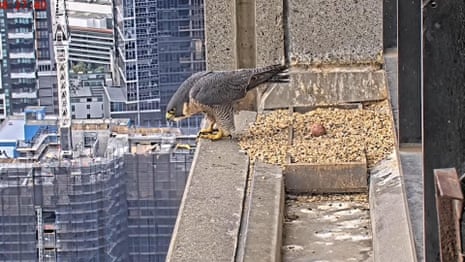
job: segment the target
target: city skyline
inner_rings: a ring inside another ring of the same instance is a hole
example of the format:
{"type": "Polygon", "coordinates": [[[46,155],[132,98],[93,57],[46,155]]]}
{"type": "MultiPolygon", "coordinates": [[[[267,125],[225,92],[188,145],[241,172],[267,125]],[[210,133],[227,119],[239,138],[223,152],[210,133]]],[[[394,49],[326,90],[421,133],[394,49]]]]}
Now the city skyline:
{"type": "Polygon", "coordinates": [[[151,1],[144,0],[124,1],[117,0],[115,4],[115,26],[117,79],[120,89],[108,89],[111,117],[131,118],[136,126],[164,126],[166,123],[164,111],[169,99],[183,81],[193,73],[205,69],[203,10],[203,1],[195,0],[185,0],[169,1],[165,0],[151,1]]]}
{"type": "MultiPolygon", "coordinates": [[[[205,55],[203,15],[203,0],[189,0],[167,1],[161,0],[141,2],[115,1],[113,5],[108,1],[67,1],[68,23],[71,38],[69,51],[70,71],[70,81],[84,74],[106,74],[103,85],[106,105],[101,114],[90,114],[91,118],[107,117],[116,118],[130,118],[135,126],[158,127],[167,126],[164,112],[169,99],[183,81],[195,72],[205,70],[205,55]]],[[[47,113],[58,113],[58,106],[56,72],[54,57],[53,44],[51,40],[53,20],[53,2],[47,2],[47,9],[43,10],[43,4],[34,8],[17,8],[0,9],[0,27],[4,30],[0,33],[2,70],[0,97],[0,119],[6,119],[8,115],[21,114],[26,106],[45,106],[47,113]],[[18,39],[13,32],[19,31],[27,36],[18,39]],[[22,17],[23,26],[14,19],[22,17]]],[[[202,120],[198,117],[181,122],[177,127],[186,127],[197,128],[202,120]]],[[[73,112],[75,116],[90,116],[82,112],[73,112]]]]}
{"type": "MultiPolygon", "coordinates": [[[[164,261],[195,149],[195,136],[187,136],[178,128],[159,129],[155,128],[141,129],[133,126],[156,127],[166,125],[164,107],[181,82],[193,73],[205,69],[205,56],[203,18],[203,0],[158,1],[125,1],[126,6],[96,9],[110,2],[98,0],[91,3],[76,1],[68,6],[68,29],[72,38],[69,44],[69,90],[71,127],[69,149],[63,150],[61,127],[58,115],[59,103],[53,36],[54,9],[0,9],[0,60],[1,64],[0,93],[0,141],[0,179],[0,260],[57,261],[77,259],[99,261],[164,261]],[[67,151],[69,159],[61,159],[63,151],[67,151]],[[119,33],[134,33],[130,38],[119,33]],[[191,146],[177,148],[179,144],[191,146]]],[[[198,129],[201,117],[180,124],[198,129]]]]}

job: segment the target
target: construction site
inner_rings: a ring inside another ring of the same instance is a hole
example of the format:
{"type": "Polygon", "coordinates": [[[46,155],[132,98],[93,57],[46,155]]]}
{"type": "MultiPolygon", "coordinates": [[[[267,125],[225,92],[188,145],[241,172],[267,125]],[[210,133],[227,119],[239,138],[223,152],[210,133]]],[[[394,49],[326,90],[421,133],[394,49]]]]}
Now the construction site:
{"type": "Polygon", "coordinates": [[[64,0],[52,2],[53,30],[52,34],[57,76],[57,115],[46,115],[46,106],[27,106],[22,114],[11,116],[0,124],[0,261],[164,261],[167,252],[178,210],[195,149],[195,136],[182,135],[180,130],[175,128],[135,128],[129,119],[113,119],[109,117],[81,120],[73,119],[70,94],[69,61],[70,36],[66,4],[64,0]]]}
{"type": "Polygon", "coordinates": [[[74,120],[72,126],[72,153],[65,158],[62,153],[57,132],[57,116],[45,116],[45,108],[33,107],[26,110],[24,119],[12,118],[0,125],[0,162],[0,261],[164,261],[195,148],[195,137],[181,135],[179,129],[135,128],[128,127],[129,120],[74,120]]]}

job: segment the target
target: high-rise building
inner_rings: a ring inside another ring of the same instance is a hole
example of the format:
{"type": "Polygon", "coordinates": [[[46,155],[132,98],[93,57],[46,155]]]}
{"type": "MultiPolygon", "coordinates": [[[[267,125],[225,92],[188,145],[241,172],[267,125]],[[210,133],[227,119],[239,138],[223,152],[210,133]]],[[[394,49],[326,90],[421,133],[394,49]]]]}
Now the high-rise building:
{"type": "Polygon", "coordinates": [[[195,149],[195,136],[183,136],[178,129],[143,128],[129,129],[127,119],[86,119],[73,121],[73,159],[60,159],[57,117],[46,115],[44,107],[26,107],[24,116],[10,117],[0,125],[0,261],[95,261],[114,262],[139,261],[162,262],[165,258],[195,149]]]}
{"type": "MultiPolygon", "coordinates": [[[[66,1],[66,6],[68,18],[68,27],[71,37],[69,47],[70,77],[73,81],[77,79],[78,75],[95,74],[105,74],[105,79],[104,84],[111,84],[111,76],[113,61],[114,43],[112,9],[112,1],[102,0],[92,2],[76,1],[66,1]]],[[[45,106],[47,113],[52,114],[58,114],[57,81],[55,66],[53,43],[51,38],[53,17],[51,17],[51,7],[46,10],[36,10],[35,15],[35,21],[37,50],[39,101],[39,105],[45,106]]],[[[82,97],[87,94],[93,94],[92,90],[75,90],[75,94],[84,100],[97,98],[92,96],[87,97],[82,97]]],[[[82,115],[87,116],[89,110],[79,111],[80,106],[77,105],[78,111],[76,116],[82,115]]],[[[98,113],[92,113],[96,110],[91,110],[91,118],[102,116],[98,113]]],[[[100,103],[102,99],[98,98],[100,103]]],[[[52,4],[51,0],[48,4],[52,4]]]]}
{"type": "MultiPolygon", "coordinates": [[[[11,115],[23,112],[25,107],[29,105],[37,105],[37,91],[36,86],[37,82],[36,69],[37,64],[35,51],[36,47],[34,32],[34,21],[33,10],[28,4],[26,8],[15,8],[10,6],[0,9],[0,33],[1,49],[0,84],[0,118],[4,119],[7,115],[11,115]]],[[[28,1],[29,5],[32,2],[28,1]]]]}
{"type": "Polygon", "coordinates": [[[53,46],[53,42],[51,37],[52,33],[52,21],[51,2],[45,2],[46,9],[35,10],[34,16],[35,20],[36,57],[38,81],[38,104],[45,107],[47,114],[58,114],[57,78],[55,68],[55,58],[53,46]]]}
{"type": "Polygon", "coordinates": [[[203,6],[203,0],[159,0],[155,1],[141,0],[132,0],[126,1],[116,0],[115,5],[115,11],[116,57],[120,88],[112,88],[107,91],[110,104],[110,112],[113,117],[121,117],[130,118],[137,126],[162,126],[166,124],[164,117],[166,104],[173,93],[184,80],[193,73],[205,69],[204,43],[203,6]]]}
{"type": "Polygon", "coordinates": [[[99,0],[94,2],[82,1],[67,1],[68,28],[70,33],[71,39],[69,46],[69,60],[71,64],[71,70],[75,73],[94,73],[111,72],[112,58],[112,54],[114,47],[112,1],[99,0]]]}

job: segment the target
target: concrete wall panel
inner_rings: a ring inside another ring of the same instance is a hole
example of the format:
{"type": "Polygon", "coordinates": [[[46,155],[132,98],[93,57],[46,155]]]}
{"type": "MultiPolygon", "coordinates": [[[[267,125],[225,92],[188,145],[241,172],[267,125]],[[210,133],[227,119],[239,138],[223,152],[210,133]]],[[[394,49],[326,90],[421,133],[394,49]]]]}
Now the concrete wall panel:
{"type": "Polygon", "coordinates": [[[206,50],[207,70],[231,70],[236,68],[236,56],[235,27],[235,1],[227,0],[205,0],[205,18],[206,50]]]}
{"type": "Polygon", "coordinates": [[[284,57],[284,42],[283,7],[283,0],[256,0],[256,26],[255,30],[256,44],[256,63],[257,67],[275,64],[283,63],[284,57]]]}
{"type": "Polygon", "coordinates": [[[315,0],[311,1],[305,0],[288,0],[287,14],[289,42],[289,56],[292,63],[305,64],[348,64],[382,62],[383,38],[383,29],[382,25],[383,19],[383,0],[315,0]]]}

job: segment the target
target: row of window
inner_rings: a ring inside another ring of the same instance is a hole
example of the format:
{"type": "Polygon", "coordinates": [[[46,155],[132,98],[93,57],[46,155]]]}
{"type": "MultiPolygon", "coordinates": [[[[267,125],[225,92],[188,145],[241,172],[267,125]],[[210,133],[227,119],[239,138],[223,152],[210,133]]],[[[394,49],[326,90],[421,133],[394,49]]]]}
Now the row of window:
{"type": "Polygon", "coordinates": [[[134,104],[127,104],[123,102],[111,102],[110,109],[113,112],[133,111],[137,111],[137,104],[133,103],[134,104]]]}
{"type": "Polygon", "coordinates": [[[13,21],[15,25],[16,24],[31,24],[32,20],[31,18],[15,18],[11,20],[8,21],[13,21]]]}
{"type": "MultiPolygon", "coordinates": [[[[33,64],[35,63],[35,59],[22,58],[18,58],[16,59],[10,59],[11,64],[33,64]]],[[[20,49],[22,50],[16,50],[14,51],[25,52],[33,52],[33,50],[26,50],[20,49]]]]}
{"type": "Polygon", "coordinates": [[[16,28],[13,30],[11,30],[15,33],[32,33],[32,29],[30,28],[22,27],[18,27],[20,28],[16,28]]]}
{"type": "Polygon", "coordinates": [[[36,17],[39,18],[47,18],[47,11],[36,11],[36,17]]]}
{"type": "Polygon", "coordinates": [[[39,65],[38,68],[39,71],[42,72],[51,71],[51,65],[39,65]]]}
{"type": "Polygon", "coordinates": [[[48,28],[48,21],[39,21],[37,22],[36,23],[36,27],[39,29],[44,29],[48,28]]]}
{"type": "Polygon", "coordinates": [[[37,36],[41,38],[48,38],[49,34],[49,32],[47,31],[42,31],[44,30],[39,31],[39,30],[37,31],[36,32],[37,36]]]}
{"type": "Polygon", "coordinates": [[[50,57],[50,52],[47,50],[38,50],[38,58],[41,59],[49,59],[50,57]]]}
{"type": "MultiPolygon", "coordinates": [[[[78,98],[74,97],[70,99],[71,103],[76,103],[93,102],[102,102],[103,100],[104,99],[100,96],[96,97],[84,98],[78,98]]],[[[91,107],[87,108],[90,109],[90,108],[91,107]]],[[[89,104],[88,106],[90,106],[89,104]]]]}

